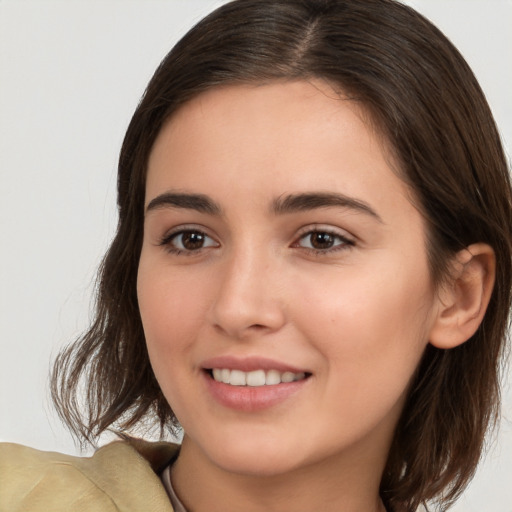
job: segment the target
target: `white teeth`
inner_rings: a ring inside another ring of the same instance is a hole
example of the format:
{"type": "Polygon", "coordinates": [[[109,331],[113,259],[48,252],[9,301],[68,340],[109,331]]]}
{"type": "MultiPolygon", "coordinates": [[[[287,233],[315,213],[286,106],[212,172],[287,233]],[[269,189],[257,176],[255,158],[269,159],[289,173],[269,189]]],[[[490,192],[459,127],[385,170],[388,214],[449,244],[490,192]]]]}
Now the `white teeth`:
{"type": "Polygon", "coordinates": [[[222,369],[221,372],[221,378],[222,382],[229,384],[230,382],[230,377],[231,373],[229,369],[222,369]]]}
{"type": "Polygon", "coordinates": [[[268,385],[275,385],[280,383],[281,381],[281,377],[280,373],[276,370],[269,370],[266,374],[265,384],[268,385]]]}
{"type": "Polygon", "coordinates": [[[282,383],[289,383],[295,381],[305,379],[305,373],[281,372],[274,370],[263,371],[262,369],[249,372],[244,372],[240,370],[221,369],[216,368],[212,370],[213,377],[215,381],[235,386],[245,386],[258,387],[266,385],[276,385],[282,383]]]}
{"type": "Polygon", "coordinates": [[[245,386],[247,382],[246,381],[247,374],[244,372],[240,370],[231,370],[230,380],[229,384],[236,386],[245,386]]]}
{"type": "Polygon", "coordinates": [[[294,374],[291,372],[284,372],[281,377],[282,382],[289,383],[289,382],[293,382],[294,378],[294,374]]]}
{"type": "Polygon", "coordinates": [[[249,386],[261,386],[265,385],[266,379],[265,373],[264,370],[255,370],[257,371],[248,372],[246,375],[246,384],[249,386]]]}

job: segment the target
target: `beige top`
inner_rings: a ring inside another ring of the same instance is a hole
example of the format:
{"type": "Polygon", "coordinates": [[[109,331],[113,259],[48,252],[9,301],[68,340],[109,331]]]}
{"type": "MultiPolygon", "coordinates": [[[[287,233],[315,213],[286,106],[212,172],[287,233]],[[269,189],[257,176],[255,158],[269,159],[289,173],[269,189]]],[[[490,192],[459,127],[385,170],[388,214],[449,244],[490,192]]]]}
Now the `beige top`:
{"type": "Polygon", "coordinates": [[[92,457],[77,457],[51,452],[44,452],[16,444],[0,443],[0,512],[139,512],[143,511],[160,512],[175,512],[159,475],[177,453],[179,446],[169,443],[151,443],[133,440],[113,442],[97,450],[92,457]]]}

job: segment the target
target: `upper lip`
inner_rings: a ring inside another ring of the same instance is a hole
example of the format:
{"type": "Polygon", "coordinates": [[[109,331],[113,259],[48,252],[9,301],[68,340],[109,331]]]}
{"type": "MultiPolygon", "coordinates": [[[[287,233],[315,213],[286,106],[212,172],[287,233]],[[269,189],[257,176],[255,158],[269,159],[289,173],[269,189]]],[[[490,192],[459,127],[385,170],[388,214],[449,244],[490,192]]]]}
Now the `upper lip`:
{"type": "Polygon", "coordinates": [[[255,356],[243,357],[224,355],[210,358],[202,362],[201,367],[207,370],[210,370],[215,368],[220,369],[240,370],[246,372],[258,370],[276,370],[280,372],[304,373],[308,373],[307,370],[303,369],[278,361],[264,357],[255,356]]]}

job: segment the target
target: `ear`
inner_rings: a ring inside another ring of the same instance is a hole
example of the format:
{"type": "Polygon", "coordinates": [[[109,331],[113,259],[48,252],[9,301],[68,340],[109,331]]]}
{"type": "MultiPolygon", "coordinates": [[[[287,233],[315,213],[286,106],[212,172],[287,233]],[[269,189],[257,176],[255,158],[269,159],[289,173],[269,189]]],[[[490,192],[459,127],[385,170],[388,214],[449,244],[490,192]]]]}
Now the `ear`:
{"type": "Polygon", "coordinates": [[[493,289],[495,277],[495,252],[488,244],[478,243],[470,246],[456,254],[452,262],[453,271],[448,283],[441,286],[438,292],[438,310],[430,334],[429,342],[437,348],[446,349],[453,348],[465,342],[476,332],[484,317],[493,289]]]}

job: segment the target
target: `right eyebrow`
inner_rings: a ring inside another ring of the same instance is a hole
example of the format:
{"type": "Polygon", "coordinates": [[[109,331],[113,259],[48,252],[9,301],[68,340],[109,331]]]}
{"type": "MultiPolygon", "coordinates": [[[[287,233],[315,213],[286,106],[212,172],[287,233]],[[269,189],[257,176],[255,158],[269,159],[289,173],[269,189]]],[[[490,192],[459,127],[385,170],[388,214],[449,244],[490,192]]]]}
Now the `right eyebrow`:
{"type": "Polygon", "coordinates": [[[357,198],[348,196],[344,194],[328,192],[305,192],[307,193],[292,194],[280,197],[273,201],[272,210],[278,214],[286,214],[323,208],[334,207],[344,208],[371,216],[381,223],[384,223],[379,214],[367,203],[357,198]]]}
{"type": "Polygon", "coordinates": [[[219,205],[206,195],[200,194],[181,193],[173,192],[168,192],[157,196],[151,200],[146,208],[146,213],[159,209],[168,208],[190,209],[193,210],[211,215],[221,215],[222,211],[219,205]]]}

